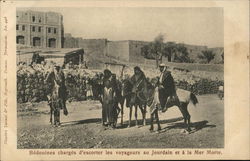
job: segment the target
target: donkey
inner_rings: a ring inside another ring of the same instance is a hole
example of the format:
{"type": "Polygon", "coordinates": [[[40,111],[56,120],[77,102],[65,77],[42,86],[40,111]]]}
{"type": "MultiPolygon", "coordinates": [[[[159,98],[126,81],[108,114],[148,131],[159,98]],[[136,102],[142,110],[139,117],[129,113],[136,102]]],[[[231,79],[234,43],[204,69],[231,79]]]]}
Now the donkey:
{"type": "Polygon", "coordinates": [[[68,113],[67,109],[64,107],[63,103],[63,99],[59,97],[59,93],[60,87],[54,79],[54,86],[52,92],[50,106],[50,123],[55,126],[57,127],[60,126],[60,110],[63,109],[65,115],[69,114],[68,113]],[[54,124],[53,121],[53,115],[54,117],[54,124]]]}
{"type": "MultiPolygon", "coordinates": [[[[176,95],[171,101],[167,101],[166,106],[168,108],[172,107],[173,106],[177,106],[182,114],[184,119],[184,124],[185,122],[187,132],[189,133],[191,130],[190,125],[190,121],[191,117],[188,111],[188,106],[191,101],[195,106],[198,102],[198,100],[195,94],[192,93],[192,92],[181,89],[177,89],[176,91],[176,95]]],[[[157,84],[158,80],[157,78],[153,78],[151,81],[151,85],[149,85],[148,90],[148,104],[150,108],[150,131],[154,131],[152,130],[154,129],[153,122],[155,118],[158,126],[158,129],[156,130],[160,131],[161,130],[158,113],[160,105],[158,89],[157,84]]]]}

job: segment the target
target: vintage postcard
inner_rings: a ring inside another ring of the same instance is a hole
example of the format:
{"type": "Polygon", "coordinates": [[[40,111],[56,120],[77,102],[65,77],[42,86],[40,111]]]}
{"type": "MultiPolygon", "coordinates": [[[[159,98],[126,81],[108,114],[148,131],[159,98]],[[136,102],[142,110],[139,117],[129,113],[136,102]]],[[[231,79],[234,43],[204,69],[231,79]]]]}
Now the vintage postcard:
{"type": "Polygon", "coordinates": [[[181,1],[108,1],[104,0],[98,1],[6,1],[1,0],[0,4],[1,10],[1,110],[1,160],[129,160],[152,159],[156,160],[183,159],[250,159],[249,120],[250,114],[249,107],[249,0],[237,1],[216,0],[210,1],[189,0],[181,1]]]}

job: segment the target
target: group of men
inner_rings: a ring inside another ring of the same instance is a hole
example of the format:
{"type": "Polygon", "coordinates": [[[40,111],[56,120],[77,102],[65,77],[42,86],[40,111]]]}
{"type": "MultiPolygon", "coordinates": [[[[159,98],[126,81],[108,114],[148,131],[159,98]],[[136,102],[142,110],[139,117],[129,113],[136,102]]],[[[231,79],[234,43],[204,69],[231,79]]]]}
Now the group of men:
{"type": "MultiPolygon", "coordinates": [[[[102,122],[103,126],[110,126],[115,129],[117,119],[119,112],[118,102],[122,95],[121,91],[119,90],[117,80],[115,75],[109,70],[105,68],[104,73],[102,88],[100,94],[100,101],[102,104],[102,122]]],[[[159,95],[160,106],[161,104],[160,110],[164,112],[167,110],[166,104],[169,97],[172,97],[175,93],[175,87],[174,80],[172,76],[170,71],[167,70],[167,66],[164,64],[160,64],[159,68],[160,72],[158,83],[159,95]]],[[[66,106],[67,92],[65,84],[65,79],[64,74],[59,66],[55,66],[53,71],[49,74],[47,76],[45,80],[48,84],[52,86],[56,83],[59,85],[59,96],[63,101],[62,109],[67,107],[66,106]]],[[[145,83],[146,77],[144,73],[137,65],[134,69],[134,75],[130,79],[133,86],[132,93],[136,95],[139,90],[139,86],[142,82],[145,83]]],[[[50,105],[52,91],[48,91],[48,101],[50,105]]],[[[130,103],[131,105],[136,103],[135,97],[131,97],[130,103]]],[[[51,86],[47,89],[53,89],[51,86]]],[[[147,87],[146,83],[143,87],[147,87]]],[[[147,89],[142,89],[145,90],[147,89]]]]}

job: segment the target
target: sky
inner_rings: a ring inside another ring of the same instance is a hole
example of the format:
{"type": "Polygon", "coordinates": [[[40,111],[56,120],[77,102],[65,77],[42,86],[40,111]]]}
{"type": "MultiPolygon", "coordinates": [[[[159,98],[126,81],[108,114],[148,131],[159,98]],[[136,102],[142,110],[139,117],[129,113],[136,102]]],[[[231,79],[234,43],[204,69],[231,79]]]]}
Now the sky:
{"type": "Polygon", "coordinates": [[[106,38],[111,41],[122,40],[132,40],[153,41],[155,37],[161,33],[164,35],[165,42],[172,41],[179,43],[183,43],[197,45],[205,45],[209,47],[223,47],[223,20],[223,9],[219,8],[167,8],[163,7],[159,8],[154,7],[150,8],[145,7],[141,8],[130,7],[110,8],[102,7],[104,8],[81,7],[83,8],[28,8],[32,10],[60,12],[63,16],[64,26],[64,33],[70,33],[75,37],[81,37],[87,39],[93,39],[106,38]]]}

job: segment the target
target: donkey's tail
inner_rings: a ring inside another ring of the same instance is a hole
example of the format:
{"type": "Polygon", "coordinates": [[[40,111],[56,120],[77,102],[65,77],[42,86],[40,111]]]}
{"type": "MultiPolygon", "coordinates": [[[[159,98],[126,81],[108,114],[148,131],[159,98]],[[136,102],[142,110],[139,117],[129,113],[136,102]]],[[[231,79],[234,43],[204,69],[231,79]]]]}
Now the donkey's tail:
{"type": "Polygon", "coordinates": [[[195,94],[191,92],[190,95],[190,99],[194,106],[195,105],[198,103],[198,100],[195,94]]]}

